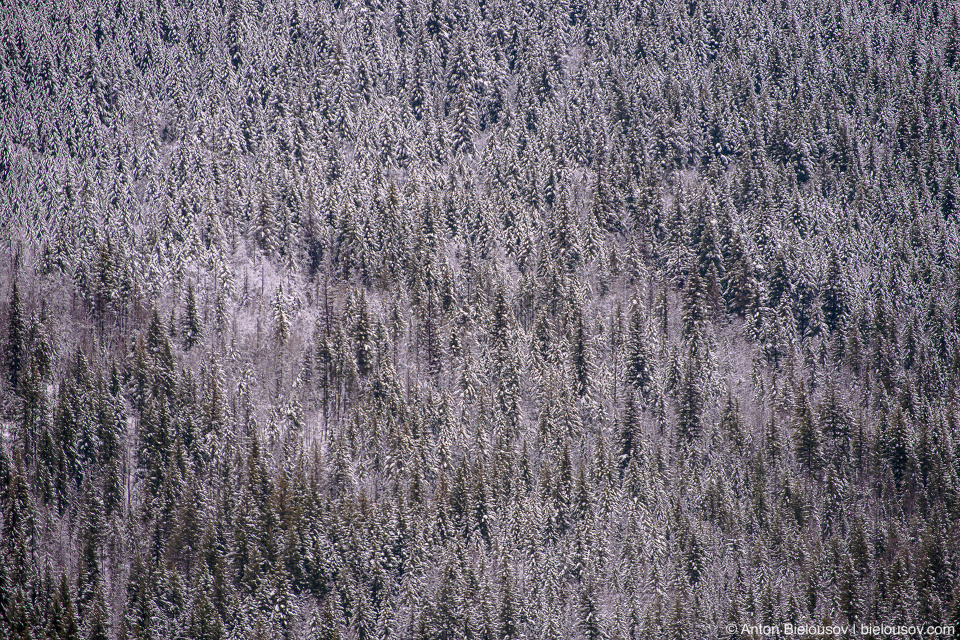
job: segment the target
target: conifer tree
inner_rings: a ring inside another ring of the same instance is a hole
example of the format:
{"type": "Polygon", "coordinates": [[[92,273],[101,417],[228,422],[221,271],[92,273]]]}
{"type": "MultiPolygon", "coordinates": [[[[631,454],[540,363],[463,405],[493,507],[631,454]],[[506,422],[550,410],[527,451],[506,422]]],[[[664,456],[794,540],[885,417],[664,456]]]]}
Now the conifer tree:
{"type": "Polygon", "coordinates": [[[684,445],[691,443],[700,436],[703,426],[703,412],[705,401],[705,391],[700,362],[693,346],[691,346],[684,360],[682,376],[678,393],[678,406],[677,427],[679,440],[678,444],[684,445]]]}
{"type": "Polygon", "coordinates": [[[278,346],[284,346],[290,337],[290,333],[291,323],[289,317],[288,300],[284,290],[282,282],[278,287],[275,293],[272,305],[274,333],[274,338],[278,346]]]}
{"type": "Polygon", "coordinates": [[[6,592],[10,594],[9,601],[5,606],[2,617],[6,625],[6,630],[11,640],[29,640],[32,636],[32,632],[31,621],[29,617],[26,599],[24,595],[24,590],[20,585],[14,589],[10,589],[6,592]]]}
{"type": "Polygon", "coordinates": [[[618,466],[622,480],[626,469],[641,451],[641,437],[640,408],[633,392],[627,396],[618,443],[618,466]]]}
{"type": "Polygon", "coordinates": [[[259,202],[256,208],[251,227],[251,234],[256,246],[268,257],[272,256],[278,247],[276,224],[276,205],[273,193],[268,189],[266,180],[264,180],[259,198],[259,202]]]}
{"type": "Polygon", "coordinates": [[[731,235],[729,245],[728,254],[725,258],[726,269],[721,284],[728,312],[742,315],[751,313],[756,310],[759,303],[759,286],[750,257],[743,245],[743,240],[739,232],[733,231],[731,235]]]}
{"type": "Polygon", "coordinates": [[[889,418],[885,431],[877,435],[883,439],[880,443],[882,454],[886,460],[897,484],[901,487],[910,479],[911,473],[912,450],[910,429],[908,423],[909,418],[898,404],[889,418]]]}
{"type": "Polygon", "coordinates": [[[828,328],[832,332],[842,325],[848,311],[847,306],[847,297],[846,288],[843,281],[843,274],[836,249],[832,247],[829,260],[823,297],[823,316],[828,328]]]}
{"type": "Polygon", "coordinates": [[[16,278],[13,283],[8,314],[8,325],[4,349],[4,363],[6,367],[7,377],[12,389],[17,390],[23,371],[26,352],[26,332],[24,312],[16,278]]]}
{"type": "Polygon", "coordinates": [[[104,594],[102,588],[99,584],[94,594],[92,605],[86,617],[84,639],[87,640],[107,640],[111,639],[109,613],[106,603],[104,594]]]}
{"type": "Polygon", "coordinates": [[[577,310],[571,345],[571,350],[574,379],[574,392],[581,398],[588,400],[594,375],[594,365],[589,348],[589,341],[584,323],[582,310],[577,310]]]}
{"type": "Polygon", "coordinates": [[[203,337],[203,330],[202,323],[197,306],[193,283],[189,283],[187,295],[186,308],[182,323],[181,333],[183,338],[184,349],[188,351],[198,344],[199,344],[203,337]]]}
{"type": "Polygon", "coordinates": [[[454,154],[471,155],[474,151],[473,137],[476,126],[476,115],[474,106],[465,86],[461,86],[457,93],[455,119],[451,143],[454,154]]]}
{"type": "Polygon", "coordinates": [[[13,579],[22,582],[26,580],[29,568],[28,563],[30,555],[35,551],[37,528],[37,514],[30,492],[23,462],[18,451],[14,455],[12,469],[3,502],[3,529],[6,551],[13,562],[11,569],[13,579]]]}
{"type": "Polygon", "coordinates": [[[349,302],[351,324],[349,329],[354,351],[354,356],[358,375],[365,377],[372,373],[375,362],[373,326],[366,298],[362,291],[353,291],[349,302]]]}
{"type": "Polygon", "coordinates": [[[704,197],[705,202],[701,204],[701,218],[698,224],[700,228],[698,246],[696,247],[697,261],[705,297],[705,303],[708,310],[718,310],[721,300],[721,284],[727,274],[720,249],[715,217],[716,207],[712,190],[708,190],[704,197]]]}
{"type": "Polygon", "coordinates": [[[708,316],[707,303],[707,292],[698,267],[695,262],[690,268],[683,289],[681,302],[682,306],[682,335],[687,340],[700,340],[703,334],[708,316]]]}
{"type": "Polygon", "coordinates": [[[797,457],[806,470],[812,473],[819,469],[821,458],[821,444],[820,431],[814,420],[805,389],[801,386],[795,399],[795,441],[797,457]]]}
{"type": "Polygon", "coordinates": [[[653,359],[649,344],[649,335],[643,324],[640,305],[636,305],[631,315],[627,348],[626,378],[636,390],[640,392],[644,401],[649,400],[652,391],[653,379],[652,371],[653,359]]]}
{"type": "Polygon", "coordinates": [[[61,615],[57,621],[54,631],[61,640],[80,640],[81,634],[74,606],[73,596],[68,585],[66,574],[62,574],[59,589],[55,596],[55,601],[59,604],[61,615]]]}

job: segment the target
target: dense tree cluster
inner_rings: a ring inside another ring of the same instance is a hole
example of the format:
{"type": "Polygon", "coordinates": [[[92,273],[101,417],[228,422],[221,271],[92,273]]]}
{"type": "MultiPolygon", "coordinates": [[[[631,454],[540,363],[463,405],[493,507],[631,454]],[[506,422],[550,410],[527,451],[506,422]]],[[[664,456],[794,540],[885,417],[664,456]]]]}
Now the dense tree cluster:
{"type": "Polygon", "coordinates": [[[501,0],[242,0],[74,2],[11,3],[0,11],[0,637],[21,639],[410,638],[714,638],[741,624],[960,622],[960,12],[954,2],[926,2],[505,2],[501,0]]]}

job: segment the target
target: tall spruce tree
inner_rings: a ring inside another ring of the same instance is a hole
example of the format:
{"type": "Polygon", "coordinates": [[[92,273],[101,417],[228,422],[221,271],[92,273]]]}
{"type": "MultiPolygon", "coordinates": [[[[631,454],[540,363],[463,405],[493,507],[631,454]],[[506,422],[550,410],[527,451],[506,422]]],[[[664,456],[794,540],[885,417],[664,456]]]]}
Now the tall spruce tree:
{"type": "Polygon", "coordinates": [[[8,319],[6,337],[4,344],[4,362],[7,374],[7,379],[12,389],[17,390],[23,373],[26,350],[26,331],[24,310],[16,278],[13,283],[8,313],[8,319]]]}

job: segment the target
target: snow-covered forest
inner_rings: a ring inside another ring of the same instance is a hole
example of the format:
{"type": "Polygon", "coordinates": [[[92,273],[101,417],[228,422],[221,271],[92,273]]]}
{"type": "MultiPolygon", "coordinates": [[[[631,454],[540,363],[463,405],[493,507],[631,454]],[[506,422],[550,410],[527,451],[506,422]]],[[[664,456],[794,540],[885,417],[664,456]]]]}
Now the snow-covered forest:
{"type": "Polygon", "coordinates": [[[57,640],[667,638],[752,637],[745,625],[960,624],[960,7],[949,0],[605,1],[449,0],[11,0],[0,11],[0,638],[57,640]]]}

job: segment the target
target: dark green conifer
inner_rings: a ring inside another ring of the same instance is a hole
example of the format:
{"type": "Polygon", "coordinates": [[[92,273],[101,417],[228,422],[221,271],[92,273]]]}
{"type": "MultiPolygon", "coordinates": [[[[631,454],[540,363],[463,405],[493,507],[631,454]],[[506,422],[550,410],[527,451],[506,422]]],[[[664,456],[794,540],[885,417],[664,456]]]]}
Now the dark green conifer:
{"type": "Polygon", "coordinates": [[[8,316],[8,325],[4,349],[4,361],[8,380],[12,389],[17,390],[24,366],[24,360],[26,353],[26,331],[24,311],[16,278],[13,283],[8,316]]]}
{"type": "Polygon", "coordinates": [[[201,342],[203,335],[203,330],[202,321],[198,310],[193,283],[189,284],[188,288],[185,313],[182,322],[181,332],[183,340],[184,349],[188,351],[201,342]]]}

